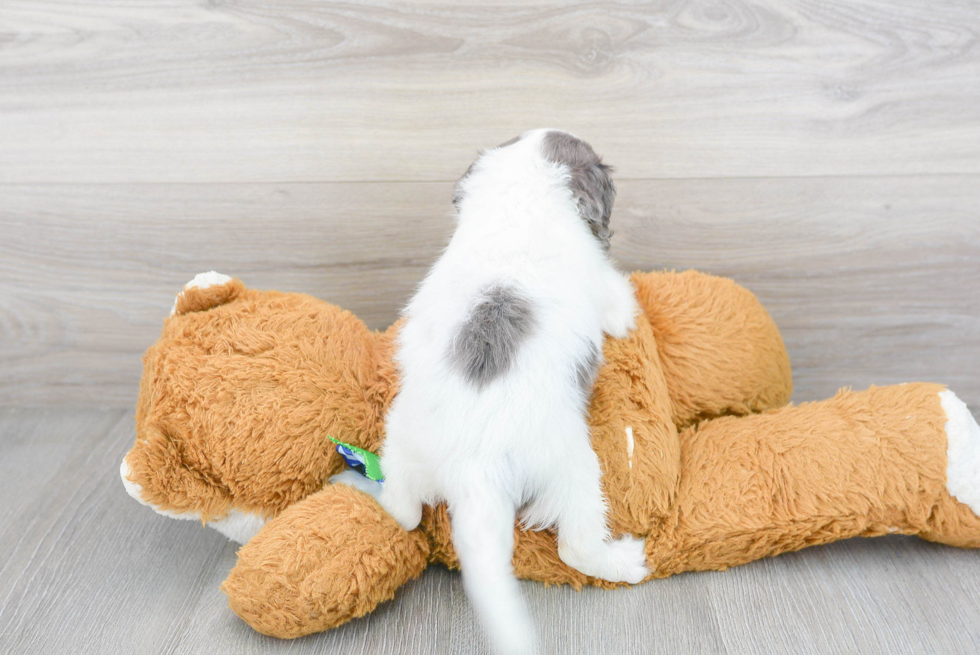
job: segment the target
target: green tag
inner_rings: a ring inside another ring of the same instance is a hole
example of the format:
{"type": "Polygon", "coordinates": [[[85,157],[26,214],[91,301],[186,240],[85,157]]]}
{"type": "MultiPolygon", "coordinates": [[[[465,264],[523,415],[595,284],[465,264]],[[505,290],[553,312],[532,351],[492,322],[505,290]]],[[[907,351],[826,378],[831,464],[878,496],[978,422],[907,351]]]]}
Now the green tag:
{"type": "Polygon", "coordinates": [[[337,451],[345,460],[350,467],[360,472],[372,481],[383,482],[384,478],[380,465],[380,458],[373,453],[364,449],[345,443],[328,435],[326,436],[337,445],[337,451]]]}

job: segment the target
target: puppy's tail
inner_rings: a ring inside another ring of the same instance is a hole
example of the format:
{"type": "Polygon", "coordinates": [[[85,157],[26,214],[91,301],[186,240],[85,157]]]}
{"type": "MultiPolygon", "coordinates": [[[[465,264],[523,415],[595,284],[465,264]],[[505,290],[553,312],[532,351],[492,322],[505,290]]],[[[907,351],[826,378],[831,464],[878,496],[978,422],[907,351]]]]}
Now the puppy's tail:
{"type": "Polygon", "coordinates": [[[526,611],[512,567],[514,543],[515,506],[504,494],[496,494],[481,485],[475,485],[466,497],[450,503],[452,522],[453,543],[459,559],[466,593],[489,635],[495,651],[501,655],[530,655],[538,652],[535,633],[526,611]]]}

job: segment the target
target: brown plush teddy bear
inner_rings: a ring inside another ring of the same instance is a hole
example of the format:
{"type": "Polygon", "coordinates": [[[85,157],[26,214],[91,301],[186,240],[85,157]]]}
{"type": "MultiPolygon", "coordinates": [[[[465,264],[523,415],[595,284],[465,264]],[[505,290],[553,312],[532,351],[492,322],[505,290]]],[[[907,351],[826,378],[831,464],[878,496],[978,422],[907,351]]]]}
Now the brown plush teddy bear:
{"type": "MultiPolygon", "coordinates": [[[[753,295],[729,280],[688,272],[632,275],[643,312],[628,339],[607,341],[589,410],[593,446],[601,462],[612,532],[644,537],[651,579],[691,570],[720,569],[788,551],[845,538],[900,533],[962,547],[980,547],[980,430],[966,406],[940,384],[911,384],[840,393],[830,400],[785,407],[791,393],[790,364],[777,328],[753,295]]],[[[385,332],[372,332],[351,313],[306,295],[247,290],[241,282],[211,272],[197,277],[180,293],[159,341],[147,351],[136,416],[137,441],[122,463],[122,479],[132,497],[171,517],[199,519],[244,545],[223,587],[233,610],[259,632],[287,639],[331,628],[369,612],[434,561],[456,567],[445,506],[426,508],[420,529],[406,533],[364,491],[328,480],[346,467],[327,435],[376,453],[382,445],[385,410],[397,391],[397,372],[391,360],[398,323],[385,332]]],[[[616,585],[587,577],[560,562],[553,533],[516,530],[514,565],[517,576],[552,583],[616,585]]]]}

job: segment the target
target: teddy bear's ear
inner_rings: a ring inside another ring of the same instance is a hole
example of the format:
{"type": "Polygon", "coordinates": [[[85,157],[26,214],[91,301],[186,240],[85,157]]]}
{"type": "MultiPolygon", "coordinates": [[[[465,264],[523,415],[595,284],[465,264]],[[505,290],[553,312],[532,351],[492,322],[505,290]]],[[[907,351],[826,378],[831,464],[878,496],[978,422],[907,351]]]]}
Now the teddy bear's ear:
{"type": "Polygon", "coordinates": [[[241,281],[213,271],[199,274],[186,284],[181,292],[177,295],[171,312],[171,316],[206,310],[230,302],[239,296],[246,288],[241,281]]]}

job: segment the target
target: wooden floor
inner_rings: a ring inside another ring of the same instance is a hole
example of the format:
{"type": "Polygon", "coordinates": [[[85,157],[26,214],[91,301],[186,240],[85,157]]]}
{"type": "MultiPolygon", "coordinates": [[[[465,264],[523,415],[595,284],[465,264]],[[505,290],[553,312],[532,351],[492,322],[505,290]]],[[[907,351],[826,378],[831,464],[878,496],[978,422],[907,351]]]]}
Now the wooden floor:
{"type": "MultiPolygon", "coordinates": [[[[373,614],[328,634],[286,643],[256,635],[228,610],[218,586],[235,560],[235,548],[213,531],[156,516],[124,495],[117,466],[130,441],[141,354],[154,341],[177,290],[196,273],[216,268],[255,287],[307,292],[353,310],[375,329],[389,325],[452,231],[451,188],[478,151],[533,127],[560,126],[588,139],[618,171],[613,253],[624,269],[696,268],[733,278],[759,295],[784,334],[793,365],[797,401],[824,398],[840,387],[922,380],[944,381],[980,413],[980,8],[974,0],[667,0],[650,4],[449,0],[415,3],[290,0],[3,0],[0,4],[0,409],[0,504],[0,653],[465,653],[486,651],[455,574],[434,568],[373,614]]],[[[980,555],[899,537],[838,543],[718,573],[684,575],[613,593],[523,586],[553,653],[980,653],[980,555]]]]}
{"type": "MultiPolygon", "coordinates": [[[[256,634],[232,613],[218,587],[235,560],[236,547],[219,534],[197,524],[160,517],[127,496],[118,479],[118,463],[130,444],[134,420],[128,410],[8,409],[0,413],[0,567],[0,653],[90,653],[98,655],[169,653],[335,653],[373,655],[380,653],[483,653],[487,647],[464,598],[459,575],[434,567],[373,613],[331,632],[288,643],[256,634]]],[[[975,553],[904,537],[852,540],[754,563],[722,573],[684,574],[624,590],[551,588],[524,582],[524,590],[550,653],[780,653],[976,653],[980,647],[980,557],[975,553]]]]}

